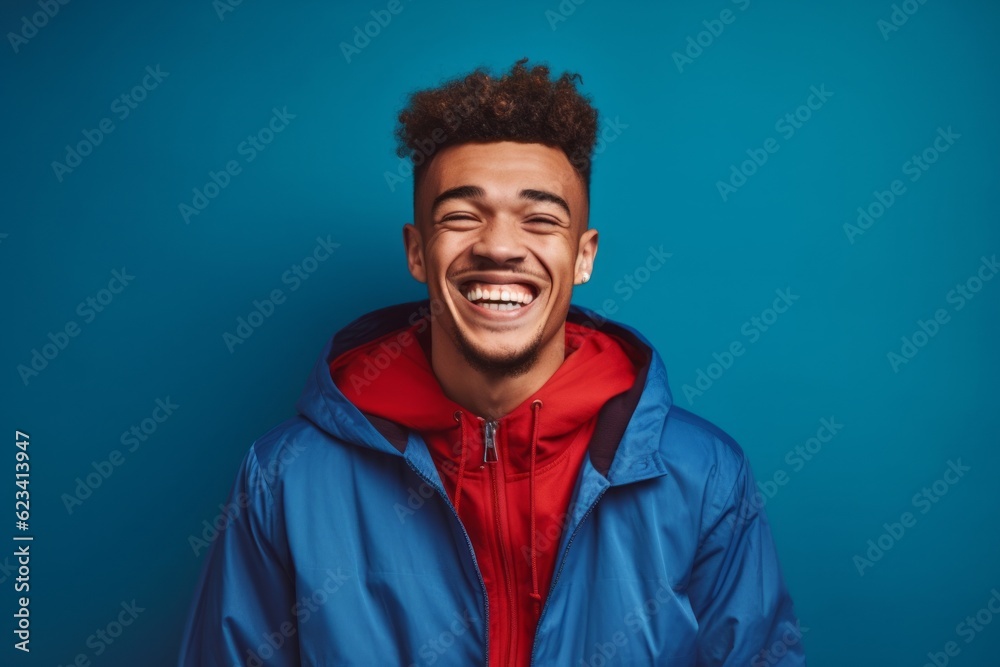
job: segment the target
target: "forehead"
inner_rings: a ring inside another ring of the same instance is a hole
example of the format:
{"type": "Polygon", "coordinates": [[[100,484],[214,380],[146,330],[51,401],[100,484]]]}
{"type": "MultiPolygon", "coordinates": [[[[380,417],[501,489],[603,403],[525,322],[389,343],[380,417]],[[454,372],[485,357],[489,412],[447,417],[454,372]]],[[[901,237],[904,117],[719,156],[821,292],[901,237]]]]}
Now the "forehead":
{"type": "Polygon", "coordinates": [[[581,179],[561,149],[541,144],[503,141],[488,143],[468,143],[446,147],[436,154],[427,168],[420,185],[417,199],[419,207],[425,210],[437,194],[458,186],[473,185],[483,187],[488,197],[505,197],[513,195],[521,189],[534,189],[545,190],[577,203],[575,210],[583,210],[584,191],[581,179]]]}

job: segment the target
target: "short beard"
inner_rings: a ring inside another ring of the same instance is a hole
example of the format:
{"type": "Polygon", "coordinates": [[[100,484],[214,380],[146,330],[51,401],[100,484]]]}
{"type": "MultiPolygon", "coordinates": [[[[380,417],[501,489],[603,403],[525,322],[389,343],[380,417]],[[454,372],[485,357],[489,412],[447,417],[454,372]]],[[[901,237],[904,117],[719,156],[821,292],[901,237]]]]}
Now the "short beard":
{"type": "Polygon", "coordinates": [[[530,371],[536,364],[540,354],[543,332],[540,330],[534,339],[521,353],[499,359],[484,356],[474,348],[458,327],[454,327],[451,333],[452,340],[467,362],[472,368],[486,376],[495,379],[520,377],[530,371]]]}

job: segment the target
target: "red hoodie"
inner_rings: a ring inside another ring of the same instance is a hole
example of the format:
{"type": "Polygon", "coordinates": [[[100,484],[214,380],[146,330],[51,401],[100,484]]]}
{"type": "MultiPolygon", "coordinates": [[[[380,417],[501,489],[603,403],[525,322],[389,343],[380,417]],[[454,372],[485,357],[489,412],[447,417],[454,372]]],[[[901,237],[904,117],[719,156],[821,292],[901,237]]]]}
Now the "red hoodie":
{"type": "Polygon", "coordinates": [[[536,624],[554,572],[559,543],[574,484],[596,424],[597,413],[607,400],[633,386],[641,354],[621,339],[568,321],[565,326],[565,360],[545,384],[505,416],[494,421],[494,448],[487,452],[486,431],[492,424],[445,396],[430,364],[430,327],[426,317],[408,328],[412,337],[401,337],[399,330],[343,353],[330,363],[331,376],[340,390],[362,412],[391,420],[418,432],[427,443],[446,490],[470,538],[486,588],[489,607],[489,661],[493,666],[529,665],[536,624]],[[382,344],[391,341],[406,341],[396,359],[387,354],[382,344]]]}

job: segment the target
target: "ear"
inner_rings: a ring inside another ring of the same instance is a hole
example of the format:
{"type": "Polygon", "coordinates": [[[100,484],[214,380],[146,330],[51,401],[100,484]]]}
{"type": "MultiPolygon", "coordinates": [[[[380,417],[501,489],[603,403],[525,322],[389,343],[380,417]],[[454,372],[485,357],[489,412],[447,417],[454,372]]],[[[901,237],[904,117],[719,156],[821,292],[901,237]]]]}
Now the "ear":
{"type": "Polygon", "coordinates": [[[419,229],[412,223],[408,223],[403,226],[403,238],[404,246],[407,258],[408,268],[412,276],[418,281],[424,283],[426,282],[426,272],[423,254],[423,246],[420,235],[419,229]]]}
{"type": "Polygon", "coordinates": [[[578,284],[585,283],[594,272],[594,264],[596,257],[598,246],[598,230],[594,228],[590,228],[583,232],[580,238],[574,273],[574,284],[578,284]],[[583,274],[587,274],[586,279],[583,274]]]}

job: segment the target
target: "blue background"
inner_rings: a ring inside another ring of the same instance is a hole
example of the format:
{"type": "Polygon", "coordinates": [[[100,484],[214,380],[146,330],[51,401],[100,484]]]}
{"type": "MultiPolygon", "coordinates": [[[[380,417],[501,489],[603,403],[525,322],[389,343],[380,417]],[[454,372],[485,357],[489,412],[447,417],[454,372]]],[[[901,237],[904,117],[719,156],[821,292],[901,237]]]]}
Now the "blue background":
{"type": "Polygon", "coordinates": [[[171,665],[204,551],[196,556],[188,541],[219,513],[242,455],[254,439],[288,415],[323,344],[334,331],[365,311],[427,294],[406,272],[400,229],[411,217],[411,179],[391,189],[384,175],[399,168],[391,133],[406,94],[482,65],[505,69],[522,56],[580,74],[604,121],[617,121],[594,162],[591,224],[601,231],[594,277],[573,298],[636,327],[654,342],[665,360],[676,402],[728,430],[748,452],[759,482],[780,478],[764,497],[812,665],[920,665],[951,640],[962,649],[952,665],[1000,665],[1000,618],[966,642],[955,626],[984,607],[1000,583],[1000,531],[997,508],[1000,280],[991,280],[959,311],[946,295],[1000,251],[997,211],[997,4],[969,0],[902,3],[916,10],[896,31],[883,29],[894,10],[890,2],[780,2],[713,0],[679,3],[412,1],[348,60],[340,46],[388,3],[246,2],[222,11],[217,3],[70,2],[34,33],[21,20],[41,11],[37,2],[15,0],[0,9],[4,149],[0,260],[3,299],[0,479],[13,506],[14,430],[31,435],[31,654],[13,650],[13,556],[0,556],[1,664],[69,664],[82,652],[96,665],[171,665]],[[276,287],[288,299],[232,353],[221,337],[276,287]],[[135,452],[123,451],[120,436],[167,398],[179,406],[135,452]],[[843,228],[898,178],[907,188],[873,225],[851,240],[843,228]],[[178,209],[232,159],[242,170],[188,223],[178,209]],[[949,318],[909,362],[893,368],[887,357],[942,307],[949,318]],[[132,600],[145,611],[99,656],[87,640],[132,600]],[[18,370],[72,319],[81,330],[38,374],[23,379],[18,370]],[[319,236],[341,245],[293,292],[281,276],[313,251],[319,236]],[[63,498],[117,448],[124,462],[70,512],[63,498]],[[135,279],[88,323],[76,308],[124,268],[135,279]],[[923,514],[911,500],[957,460],[971,469],[923,514]],[[285,107],[295,118],[249,163],[238,147],[285,107]],[[104,117],[115,126],[70,174],[52,169],[104,117]],[[917,522],[860,574],[858,557],[908,510],[917,522]],[[780,148],[724,198],[717,186],[770,137],[780,148]],[[932,145],[940,127],[961,136],[914,182],[903,164],[932,145]],[[157,66],[169,74],[122,120],[111,105],[157,66]],[[742,325],[765,311],[783,288],[800,298],[752,342],[742,325]],[[844,427],[800,468],[786,456],[815,435],[824,417],[844,427]],[[828,99],[789,137],[775,123],[807,102],[812,86],[830,91],[828,99]],[[658,272],[640,272],[652,246],[673,254],[658,272]],[[708,367],[736,340],[746,349],[726,369],[708,367]],[[717,376],[701,395],[684,394],[701,370],[717,376]],[[626,274],[646,280],[630,292],[621,288],[626,274]]]}

